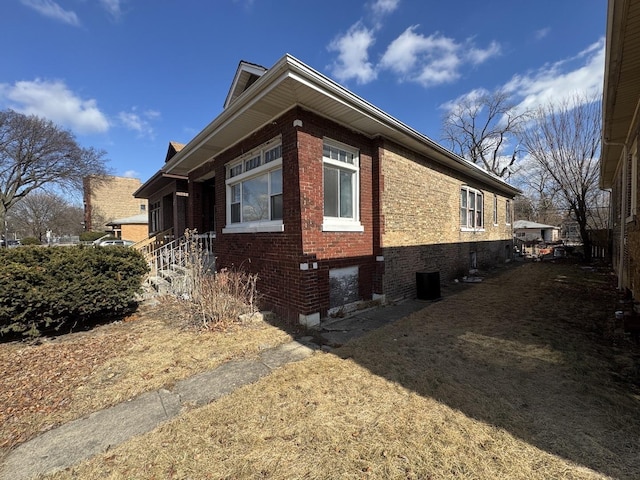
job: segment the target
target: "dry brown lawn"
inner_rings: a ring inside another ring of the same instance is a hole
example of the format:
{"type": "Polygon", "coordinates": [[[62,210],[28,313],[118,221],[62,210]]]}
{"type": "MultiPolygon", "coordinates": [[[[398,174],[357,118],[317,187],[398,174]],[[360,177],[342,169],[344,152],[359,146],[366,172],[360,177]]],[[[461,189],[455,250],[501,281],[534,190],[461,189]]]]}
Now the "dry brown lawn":
{"type": "Polygon", "coordinates": [[[0,459],[10,448],[60,424],[132,398],[142,393],[172,386],[176,381],[217,366],[230,359],[257,356],[261,349],[273,347],[291,340],[291,336],[279,328],[266,324],[234,325],[224,331],[198,331],[181,316],[181,308],[174,302],[168,301],[159,306],[144,309],[120,322],[104,325],[87,332],[72,333],[51,339],[42,339],[37,343],[25,343],[15,342],[0,344],[0,459]]]}
{"type": "Polygon", "coordinates": [[[260,478],[357,479],[565,479],[640,478],[640,349],[630,341],[613,336],[613,312],[618,306],[610,273],[566,263],[526,263],[493,272],[482,283],[443,289],[443,301],[425,304],[425,309],[327,353],[318,353],[301,362],[286,365],[252,385],[248,385],[207,406],[186,413],[147,434],[137,437],[88,461],[47,478],[256,479],[260,478]]]}

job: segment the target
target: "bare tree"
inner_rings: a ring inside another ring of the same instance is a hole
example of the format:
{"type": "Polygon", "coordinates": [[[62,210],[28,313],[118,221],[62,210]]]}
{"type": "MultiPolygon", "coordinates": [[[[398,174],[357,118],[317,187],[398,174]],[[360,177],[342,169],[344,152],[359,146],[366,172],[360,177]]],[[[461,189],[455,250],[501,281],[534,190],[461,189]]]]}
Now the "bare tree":
{"type": "Polygon", "coordinates": [[[51,230],[56,235],[78,235],[82,232],[83,208],[72,204],[66,199],[59,195],[49,192],[33,192],[15,205],[7,215],[7,221],[12,231],[22,236],[33,236],[42,242],[47,230],[51,230]]]}
{"type": "Polygon", "coordinates": [[[601,98],[587,98],[577,95],[556,105],[549,104],[538,109],[534,119],[523,134],[523,142],[531,159],[547,177],[549,191],[556,191],[562,205],[578,223],[580,234],[584,247],[585,260],[591,261],[591,243],[588,232],[594,221],[594,212],[599,211],[602,194],[598,186],[601,133],[601,98]]]}
{"type": "Polygon", "coordinates": [[[15,204],[34,190],[50,186],[78,189],[82,187],[82,178],[91,174],[106,174],[105,161],[105,152],[79,146],[72,133],[57,126],[52,122],[32,115],[28,116],[10,110],[0,111],[0,228],[4,229],[6,214],[15,204]]]}
{"type": "Polygon", "coordinates": [[[443,139],[448,145],[451,150],[470,161],[501,177],[508,177],[516,161],[518,153],[519,135],[529,113],[517,110],[508,93],[503,90],[492,92],[484,90],[476,90],[462,97],[452,104],[445,116],[443,122],[443,139]]]}

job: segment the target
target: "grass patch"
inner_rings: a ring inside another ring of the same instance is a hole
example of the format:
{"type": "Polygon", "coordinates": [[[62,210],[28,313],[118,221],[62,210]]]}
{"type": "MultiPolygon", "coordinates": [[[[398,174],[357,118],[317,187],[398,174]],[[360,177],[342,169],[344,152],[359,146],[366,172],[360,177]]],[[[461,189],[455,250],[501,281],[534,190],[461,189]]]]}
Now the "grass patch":
{"type": "Polygon", "coordinates": [[[74,333],[32,344],[14,342],[0,345],[0,363],[3,373],[0,377],[0,454],[7,449],[57,425],[159,388],[170,388],[176,381],[215,367],[230,359],[256,356],[263,349],[285,343],[291,339],[290,335],[277,327],[262,323],[247,325],[232,324],[225,330],[203,332],[188,326],[182,306],[172,302],[165,302],[158,307],[142,310],[120,322],[101,326],[88,332],[74,333]]]}
{"type": "Polygon", "coordinates": [[[303,361],[285,366],[264,378],[206,406],[187,413],[104,454],[48,478],[255,478],[550,479],[640,479],[640,398],[638,386],[638,346],[631,344],[614,347],[605,330],[615,308],[615,292],[607,286],[607,273],[581,270],[578,265],[542,262],[514,266],[428,306],[421,311],[353,341],[331,353],[319,353],[303,361]]]}

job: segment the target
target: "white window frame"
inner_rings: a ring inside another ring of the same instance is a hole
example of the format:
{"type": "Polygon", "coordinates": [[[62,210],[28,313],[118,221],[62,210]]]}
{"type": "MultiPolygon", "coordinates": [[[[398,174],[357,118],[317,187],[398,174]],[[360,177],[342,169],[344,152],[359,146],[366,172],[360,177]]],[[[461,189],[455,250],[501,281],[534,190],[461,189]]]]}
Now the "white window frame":
{"type": "Polygon", "coordinates": [[[630,176],[628,184],[630,187],[630,197],[629,195],[630,204],[626,207],[629,214],[626,218],[627,223],[634,221],[637,211],[637,190],[638,184],[637,180],[638,170],[638,161],[637,140],[635,140],[629,152],[630,164],[627,168],[631,167],[629,172],[630,176]]]}
{"type": "Polygon", "coordinates": [[[512,211],[512,204],[511,200],[507,199],[505,202],[505,221],[506,225],[511,225],[512,221],[513,212],[512,211]]]}
{"type": "Polygon", "coordinates": [[[358,150],[350,146],[324,137],[323,142],[323,218],[322,231],[334,231],[363,232],[364,228],[360,221],[360,156],[358,150]],[[328,216],[324,215],[325,195],[324,197],[325,173],[325,167],[336,169],[340,171],[348,172],[353,175],[351,200],[353,217],[342,217],[328,216]],[[353,156],[353,164],[341,160],[328,157],[324,155],[325,146],[345,153],[349,155],[353,156]]]}
{"type": "Polygon", "coordinates": [[[484,231],[484,195],[482,191],[468,186],[461,186],[459,192],[459,201],[460,217],[459,219],[461,231],[468,231],[473,232],[484,231]],[[475,208],[472,210],[473,212],[474,225],[470,226],[468,225],[469,221],[469,207],[470,203],[469,200],[470,196],[474,196],[474,202],[475,208]],[[477,221],[478,205],[481,207],[481,213],[480,217],[481,221],[481,226],[476,225],[477,221]],[[466,204],[463,208],[462,199],[463,192],[466,192],[466,204]],[[463,225],[463,214],[462,212],[464,208],[464,214],[465,222],[463,225]],[[480,203],[478,203],[478,198],[480,198],[480,203]]]}
{"type": "Polygon", "coordinates": [[[493,197],[493,222],[494,226],[498,226],[498,198],[496,194],[494,194],[493,197]]]}
{"type": "MultiPolygon", "coordinates": [[[[232,204],[236,204],[231,197],[233,187],[238,186],[242,189],[242,184],[253,179],[263,176],[268,175],[267,187],[269,199],[268,198],[269,219],[272,215],[271,208],[271,199],[274,195],[272,190],[271,173],[280,170],[282,176],[282,146],[279,139],[272,140],[253,150],[247,154],[230,162],[226,166],[226,221],[221,233],[247,233],[270,232],[284,232],[284,226],[283,219],[232,222],[232,204]],[[266,154],[279,147],[281,152],[279,158],[268,158],[266,154]]],[[[242,196],[241,192],[240,197],[240,215],[243,215],[242,196]]],[[[279,195],[284,194],[280,191],[279,195]]],[[[284,184],[281,189],[284,190],[284,184]]]]}

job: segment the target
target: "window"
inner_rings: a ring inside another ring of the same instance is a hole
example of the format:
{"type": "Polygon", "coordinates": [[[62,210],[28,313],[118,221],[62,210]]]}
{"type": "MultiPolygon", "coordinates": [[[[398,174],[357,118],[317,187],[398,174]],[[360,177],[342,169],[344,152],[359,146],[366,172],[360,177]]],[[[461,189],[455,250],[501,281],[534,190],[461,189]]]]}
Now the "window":
{"type": "Polygon", "coordinates": [[[160,201],[150,204],[150,232],[156,232],[160,231],[160,201]]]}
{"type": "Polygon", "coordinates": [[[493,197],[493,221],[494,225],[497,225],[498,223],[498,202],[497,195],[494,194],[493,197]]]}
{"type": "Polygon", "coordinates": [[[512,220],[512,209],[511,202],[510,200],[506,200],[506,224],[511,224],[512,220]]]}
{"type": "Polygon", "coordinates": [[[222,233],[243,233],[265,231],[283,231],[283,209],[282,150],[281,145],[274,145],[272,141],[227,166],[227,225],[222,233]]]}
{"type": "Polygon", "coordinates": [[[462,229],[472,229],[474,230],[483,228],[483,195],[480,191],[467,187],[462,187],[460,191],[460,220],[462,229]]]}
{"type": "Polygon", "coordinates": [[[324,214],[323,231],[364,231],[359,221],[359,154],[355,149],[326,139],[323,145],[323,181],[324,203],[324,214]]]}

